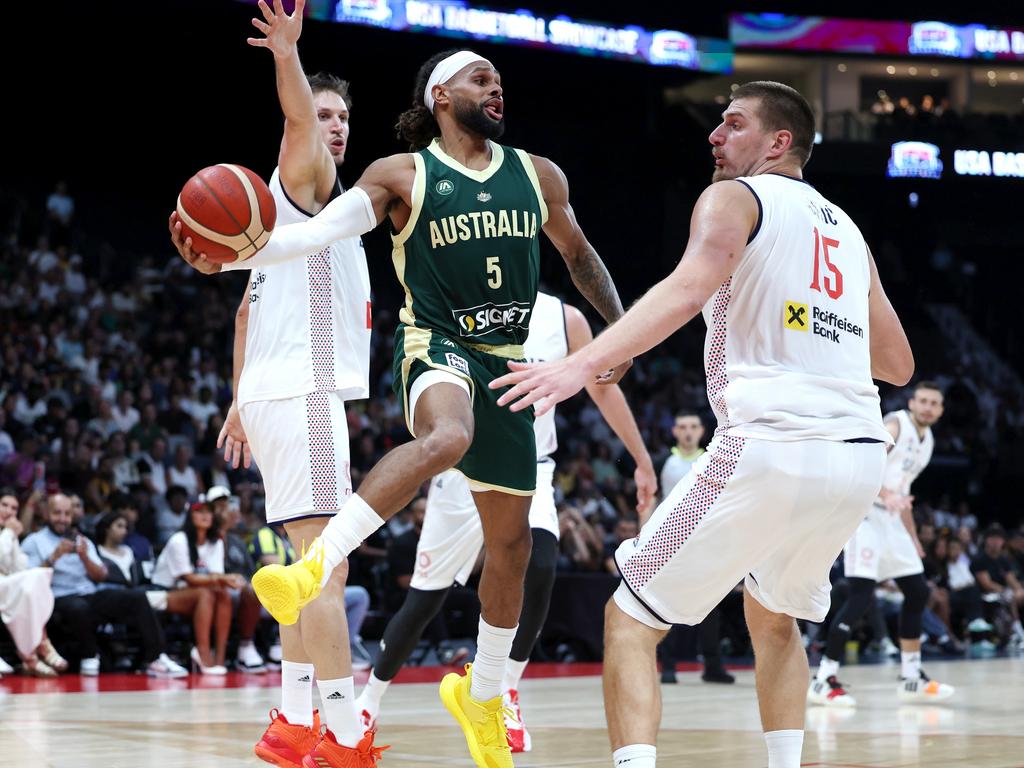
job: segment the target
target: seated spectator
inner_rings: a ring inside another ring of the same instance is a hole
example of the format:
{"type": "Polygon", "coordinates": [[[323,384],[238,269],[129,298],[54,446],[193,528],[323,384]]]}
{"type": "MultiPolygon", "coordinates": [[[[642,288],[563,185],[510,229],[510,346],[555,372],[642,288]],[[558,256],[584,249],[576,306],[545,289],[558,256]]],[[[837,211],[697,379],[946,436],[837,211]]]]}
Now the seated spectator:
{"type": "Polygon", "coordinates": [[[187,515],[190,508],[188,493],[186,489],[181,486],[174,485],[169,487],[166,496],[166,502],[157,508],[156,521],[157,541],[155,542],[158,547],[164,546],[171,536],[182,529],[187,519],[187,515]]]}
{"type": "Polygon", "coordinates": [[[939,581],[950,593],[951,625],[955,628],[966,621],[969,634],[990,632],[993,626],[983,619],[983,606],[981,592],[972,573],[968,560],[964,558],[962,544],[958,539],[949,539],[946,557],[944,578],[939,581]]]}
{"type": "MultiPolygon", "coordinates": [[[[118,493],[113,495],[110,500],[111,512],[122,515],[126,523],[126,533],[121,542],[132,550],[134,559],[140,566],[144,581],[148,581],[151,576],[155,560],[153,548],[150,540],[136,530],[139,518],[138,508],[132,496],[118,493]]],[[[97,528],[96,542],[102,543],[104,539],[97,528]]]]}
{"type": "Polygon", "coordinates": [[[81,657],[80,671],[83,675],[94,676],[100,672],[100,659],[98,654],[96,628],[102,622],[126,623],[135,626],[141,635],[143,657],[149,676],[162,677],[178,677],[183,670],[166,656],[161,626],[143,591],[130,589],[122,590],[99,590],[96,586],[106,580],[107,572],[93,544],[71,527],[72,514],[70,499],[61,493],[48,498],[48,527],[27,537],[22,546],[31,566],[53,568],[52,587],[55,600],[53,621],[70,630],[78,644],[81,657]]]}
{"type": "Polygon", "coordinates": [[[168,489],[165,463],[167,446],[165,437],[158,436],[153,439],[148,448],[140,442],[143,452],[136,457],[136,464],[142,485],[146,487],[150,494],[155,496],[164,497],[168,489]]]}
{"type": "Polygon", "coordinates": [[[166,470],[167,486],[179,486],[185,489],[189,498],[193,500],[198,498],[199,494],[205,491],[205,487],[199,474],[191,464],[192,452],[190,446],[186,443],[180,443],[175,450],[173,463],[166,470]]]}
{"type": "MultiPolygon", "coordinates": [[[[256,533],[249,545],[250,554],[254,561],[257,570],[261,567],[272,564],[291,565],[296,559],[296,554],[288,539],[272,526],[264,525],[256,533]]],[[[281,646],[279,641],[270,646],[268,656],[271,662],[280,663],[282,656],[281,646]]]]}
{"type": "Polygon", "coordinates": [[[620,576],[614,554],[622,542],[638,537],[639,531],[639,521],[634,517],[625,517],[618,521],[611,537],[609,537],[605,545],[604,556],[604,569],[609,573],[616,576],[620,576]]]}
{"type": "Polygon", "coordinates": [[[112,416],[117,425],[120,432],[127,434],[137,425],[140,419],[140,415],[138,411],[134,406],[134,394],[128,389],[123,389],[118,395],[116,403],[111,410],[112,416]]]}
{"type": "MultiPolygon", "coordinates": [[[[67,662],[55,651],[46,634],[45,626],[53,611],[54,598],[50,583],[53,570],[45,568],[30,568],[27,557],[20,548],[18,540],[22,527],[18,517],[19,504],[17,498],[10,489],[0,490],[0,617],[10,633],[26,671],[33,676],[53,677],[67,669],[67,662]]],[[[0,674],[12,673],[13,669],[0,657],[0,674]]]]}
{"type": "Polygon", "coordinates": [[[208,504],[195,503],[192,507],[181,530],[170,537],[157,560],[152,579],[154,585],[167,589],[167,611],[192,617],[196,643],[191,652],[192,663],[203,675],[226,675],[225,661],[232,616],[232,605],[229,589],[241,589],[245,581],[240,575],[224,573],[224,542],[220,535],[219,526],[208,504]],[[214,634],[214,650],[210,647],[211,629],[214,634]]]}
{"type": "Polygon", "coordinates": [[[1004,529],[998,525],[992,525],[983,534],[981,550],[972,558],[971,568],[979,586],[984,594],[997,595],[1011,612],[1013,623],[1012,628],[1013,642],[1024,649],[1024,628],[1021,624],[1021,609],[1024,604],[1024,587],[1013,572],[1013,565],[1005,551],[1006,535],[1004,529]]]}
{"type": "Polygon", "coordinates": [[[594,571],[599,569],[604,551],[604,544],[601,533],[589,522],[585,519],[578,508],[571,504],[559,504],[560,548],[562,553],[560,565],[563,569],[579,571],[594,571]]]}
{"type": "Polygon", "coordinates": [[[241,523],[240,507],[225,486],[213,486],[205,496],[205,502],[213,513],[224,541],[224,573],[240,575],[244,580],[244,585],[232,591],[232,601],[237,613],[238,630],[240,639],[237,662],[243,671],[260,674],[266,671],[264,660],[255,647],[254,640],[255,631],[261,616],[261,606],[251,584],[251,579],[256,569],[249,552],[249,547],[239,534],[245,530],[241,523]]]}

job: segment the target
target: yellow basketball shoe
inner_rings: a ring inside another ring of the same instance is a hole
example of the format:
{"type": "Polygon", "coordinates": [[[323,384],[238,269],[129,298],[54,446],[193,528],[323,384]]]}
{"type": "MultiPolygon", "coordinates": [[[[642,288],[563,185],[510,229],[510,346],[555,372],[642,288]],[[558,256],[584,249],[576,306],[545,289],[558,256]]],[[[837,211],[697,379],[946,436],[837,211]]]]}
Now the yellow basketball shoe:
{"type": "Polygon", "coordinates": [[[497,696],[485,702],[476,702],[470,696],[471,664],[466,664],[465,669],[466,674],[450,673],[443,678],[440,687],[440,697],[445,706],[454,717],[462,729],[473,760],[478,768],[514,768],[507,736],[502,696],[497,696]]]}
{"type": "Polygon", "coordinates": [[[276,564],[267,565],[259,569],[252,578],[252,584],[255,592],[261,603],[277,622],[283,625],[292,625],[296,623],[301,609],[320,594],[323,575],[323,546],[319,539],[315,539],[309,551],[305,550],[297,562],[287,566],[276,564]]]}

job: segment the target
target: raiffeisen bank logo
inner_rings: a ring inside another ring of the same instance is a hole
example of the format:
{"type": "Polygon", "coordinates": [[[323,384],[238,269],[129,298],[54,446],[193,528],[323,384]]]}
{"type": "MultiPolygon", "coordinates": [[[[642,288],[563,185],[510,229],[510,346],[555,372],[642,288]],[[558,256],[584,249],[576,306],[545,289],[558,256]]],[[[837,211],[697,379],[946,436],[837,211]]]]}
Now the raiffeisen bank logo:
{"type": "Polygon", "coordinates": [[[944,165],[939,157],[939,148],[935,145],[930,143],[913,141],[905,141],[892,144],[887,173],[889,177],[908,177],[940,179],[944,165]]]}
{"type": "Polygon", "coordinates": [[[919,55],[934,55],[952,57],[961,57],[963,47],[956,27],[941,22],[929,21],[912,24],[912,33],[908,43],[909,53],[919,55]]]}
{"type": "Polygon", "coordinates": [[[481,337],[493,332],[510,329],[527,330],[531,308],[528,303],[512,302],[505,304],[497,304],[489,303],[465,309],[453,310],[453,316],[463,337],[481,337]]]}

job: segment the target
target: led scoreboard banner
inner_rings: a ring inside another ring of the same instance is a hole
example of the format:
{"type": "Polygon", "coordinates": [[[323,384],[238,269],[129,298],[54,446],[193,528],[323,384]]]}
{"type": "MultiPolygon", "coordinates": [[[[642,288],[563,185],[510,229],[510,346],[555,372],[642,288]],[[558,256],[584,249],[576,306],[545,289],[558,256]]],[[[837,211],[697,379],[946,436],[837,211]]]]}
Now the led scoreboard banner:
{"type": "Polygon", "coordinates": [[[575,20],[563,15],[543,16],[523,9],[507,12],[491,10],[460,0],[312,0],[306,14],[311,18],[413,33],[420,33],[559,51],[706,72],[729,73],[733,66],[733,45],[725,39],[695,37],[676,30],[650,30],[634,25],[616,26],[599,22],[575,20]]]}
{"type": "Polygon", "coordinates": [[[730,39],[738,49],[794,50],[857,54],[874,54],[992,60],[1024,61],[1024,29],[998,28],[977,24],[958,26],[936,21],[905,22],[792,16],[780,14],[730,14],[730,39]]]}

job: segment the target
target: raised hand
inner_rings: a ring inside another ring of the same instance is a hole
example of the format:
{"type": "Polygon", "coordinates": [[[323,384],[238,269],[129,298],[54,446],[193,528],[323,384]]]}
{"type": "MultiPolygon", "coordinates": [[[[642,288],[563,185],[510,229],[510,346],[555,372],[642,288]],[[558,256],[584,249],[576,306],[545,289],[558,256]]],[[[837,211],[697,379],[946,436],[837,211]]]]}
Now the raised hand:
{"type": "Polygon", "coordinates": [[[169,216],[169,227],[172,243],[182,258],[194,269],[204,274],[213,274],[221,272],[221,265],[206,259],[204,254],[198,254],[192,251],[192,244],[191,237],[182,237],[182,227],[180,219],[176,211],[169,216]]]}
{"type": "Polygon", "coordinates": [[[247,38],[248,45],[267,48],[278,58],[286,58],[294,52],[296,44],[301,32],[305,0],[296,0],[294,11],[291,15],[285,13],[281,0],[274,0],[273,12],[264,0],[259,0],[258,5],[262,13],[264,20],[257,18],[252,19],[252,25],[266,36],[262,38],[247,38]]]}

